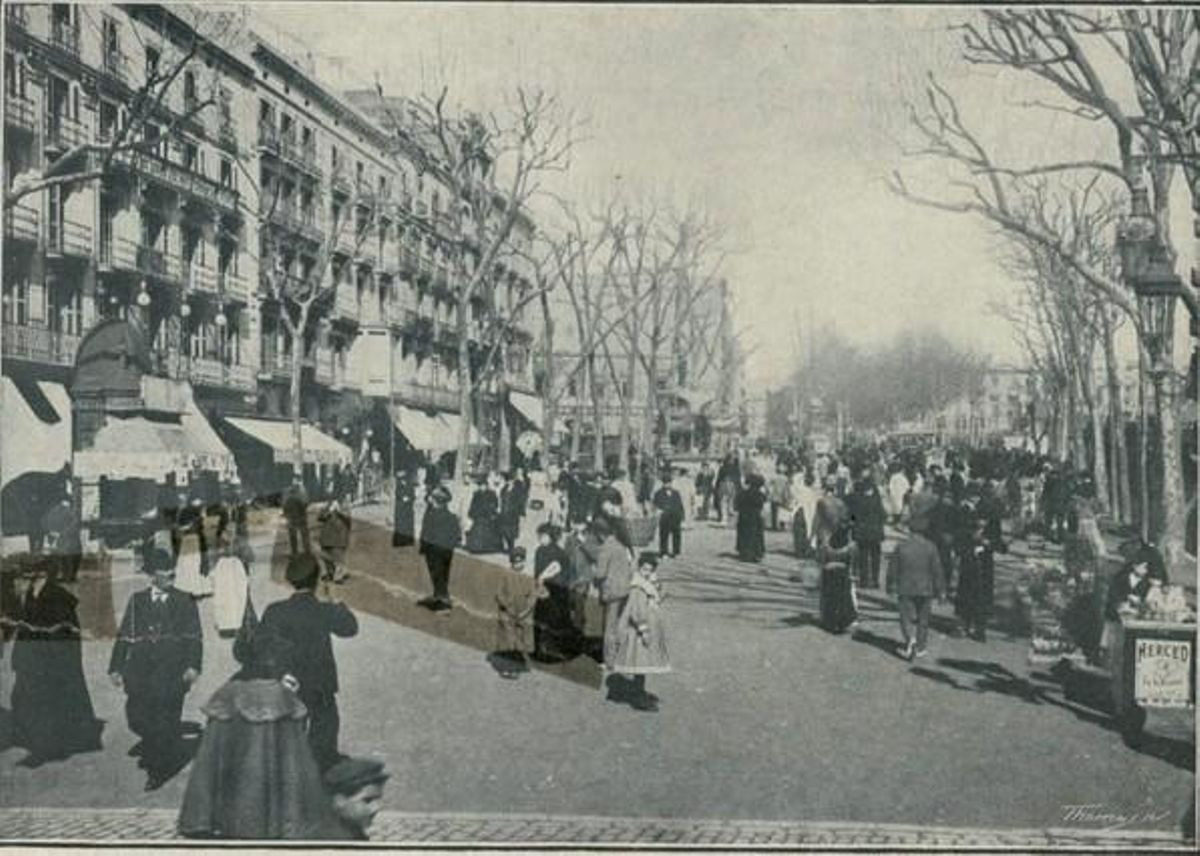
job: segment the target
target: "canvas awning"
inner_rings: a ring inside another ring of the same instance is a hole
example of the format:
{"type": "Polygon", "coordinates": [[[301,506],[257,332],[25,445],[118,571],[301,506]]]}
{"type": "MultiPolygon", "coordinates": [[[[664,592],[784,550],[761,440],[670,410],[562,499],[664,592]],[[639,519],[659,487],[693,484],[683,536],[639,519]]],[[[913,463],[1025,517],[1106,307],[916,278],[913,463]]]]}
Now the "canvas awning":
{"type": "Polygon", "coordinates": [[[392,416],[394,424],[413,448],[423,451],[440,454],[455,448],[457,441],[457,435],[452,435],[443,421],[437,415],[430,415],[418,409],[395,405],[392,409],[392,416]]]}
{"type": "MultiPolygon", "coordinates": [[[[453,450],[457,447],[458,439],[461,429],[461,417],[458,413],[443,412],[436,417],[444,423],[451,439],[449,449],[453,450]]],[[[474,447],[490,445],[485,438],[473,424],[469,433],[469,444],[474,447]]]]}
{"type": "Polygon", "coordinates": [[[177,418],[154,419],[141,415],[108,414],[106,422],[97,433],[90,448],[76,452],[74,458],[74,473],[82,478],[98,478],[104,476],[117,479],[138,478],[162,481],[171,473],[184,474],[194,469],[215,471],[223,481],[237,481],[237,470],[234,456],[221,441],[205,418],[194,406],[177,418]]]}
{"type": "Polygon", "coordinates": [[[0,386],[0,434],[4,435],[0,448],[0,466],[4,485],[26,473],[37,472],[52,473],[60,471],[71,459],[72,428],[72,412],[70,399],[66,389],[62,384],[45,381],[30,381],[18,383],[5,375],[0,386]]]}
{"type": "Polygon", "coordinates": [[[527,393],[512,391],[509,395],[509,401],[518,412],[532,423],[539,431],[543,427],[544,411],[542,400],[538,397],[527,393]]]}
{"type": "MultiPolygon", "coordinates": [[[[290,421],[271,420],[241,417],[227,417],[225,421],[232,427],[269,447],[277,464],[295,464],[292,425],[290,421]]],[[[344,444],[332,438],[310,425],[301,423],[301,440],[303,463],[328,465],[349,464],[353,459],[352,450],[344,444]]]]}

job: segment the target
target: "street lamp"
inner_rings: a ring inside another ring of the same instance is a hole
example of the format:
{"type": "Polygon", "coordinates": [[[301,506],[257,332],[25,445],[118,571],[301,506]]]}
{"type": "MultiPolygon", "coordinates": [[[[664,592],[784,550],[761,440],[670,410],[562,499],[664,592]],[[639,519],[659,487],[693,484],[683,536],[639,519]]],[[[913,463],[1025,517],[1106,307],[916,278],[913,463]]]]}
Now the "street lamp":
{"type": "Polygon", "coordinates": [[[1128,282],[1136,297],[1142,333],[1151,364],[1149,370],[1152,376],[1159,377],[1165,372],[1162,357],[1171,344],[1168,340],[1175,300],[1183,294],[1183,281],[1174,271],[1174,256],[1159,237],[1157,225],[1150,213],[1146,188],[1138,188],[1133,192],[1130,216],[1126,216],[1118,227],[1117,242],[1123,278],[1128,282]]]}

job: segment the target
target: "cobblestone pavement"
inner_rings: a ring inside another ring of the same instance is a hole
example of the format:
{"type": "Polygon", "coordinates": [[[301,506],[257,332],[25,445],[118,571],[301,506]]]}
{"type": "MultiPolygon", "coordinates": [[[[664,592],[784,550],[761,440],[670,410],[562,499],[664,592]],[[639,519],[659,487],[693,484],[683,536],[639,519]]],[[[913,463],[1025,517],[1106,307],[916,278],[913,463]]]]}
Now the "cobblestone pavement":
{"type": "MultiPolygon", "coordinates": [[[[374,840],[387,841],[390,847],[420,847],[467,844],[490,844],[509,848],[525,844],[677,846],[741,847],[984,848],[1040,849],[1044,848],[1115,849],[1126,852],[1141,849],[1187,849],[1179,835],[1141,831],[1092,829],[999,830],[929,827],[893,824],[814,822],[776,822],[499,814],[422,814],[385,811],[378,816],[372,831],[374,840]]],[[[66,841],[158,841],[175,839],[176,811],[161,809],[85,809],[19,808],[0,810],[0,839],[12,842],[58,839],[66,841]]]]}

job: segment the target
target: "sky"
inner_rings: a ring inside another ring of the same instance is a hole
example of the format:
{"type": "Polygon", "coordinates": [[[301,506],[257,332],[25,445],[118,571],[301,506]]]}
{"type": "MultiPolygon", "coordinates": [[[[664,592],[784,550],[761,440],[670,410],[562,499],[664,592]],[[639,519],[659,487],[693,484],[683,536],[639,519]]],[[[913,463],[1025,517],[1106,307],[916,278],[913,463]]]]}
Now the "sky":
{"type": "Polygon", "coordinates": [[[971,69],[957,59],[957,39],[946,26],[972,12],[932,8],[641,6],[257,3],[254,16],[310,45],[323,75],[344,87],[370,85],[377,75],[388,93],[413,94],[444,78],[465,105],[497,105],[519,84],[550,89],[586,121],[561,193],[584,202],[600,199],[613,188],[700,201],[725,227],[730,254],[724,268],[735,298],[735,318],[750,354],[746,376],[751,383],[781,383],[794,365],[798,325],[831,326],[865,348],[884,343],[906,326],[929,325],[1005,364],[1021,361],[1011,330],[988,309],[1016,288],[995,263],[997,240],[982,224],[962,216],[920,208],[891,194],[882,179],[906,162],[900,151],[905,103],[930,69],[959,95],[965,113],[999,146],[1026,157],[1066,132],[1052,123],[1035,131],[1010,116],[1025,95],[1009,76],[971,69]]]}

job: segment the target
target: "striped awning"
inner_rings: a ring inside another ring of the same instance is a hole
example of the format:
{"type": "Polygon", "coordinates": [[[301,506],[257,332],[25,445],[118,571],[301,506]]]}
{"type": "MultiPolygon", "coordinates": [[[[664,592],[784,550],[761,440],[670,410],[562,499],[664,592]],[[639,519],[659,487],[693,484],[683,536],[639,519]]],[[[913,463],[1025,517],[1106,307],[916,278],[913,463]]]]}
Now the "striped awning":
{"type": "MultiPolygon", "coordinates": [[[[226,422],[232,427],[269,447],[277,464],[295,464],[295,455],[292,422],[284,420],[270,420],[240,417],[227,417],[226,422]]],[[[301,441],[303,464],[349,464],[353,459],[353,452],[348,446],[332,438],[310,425],[301,423],[301,441]]]]}

